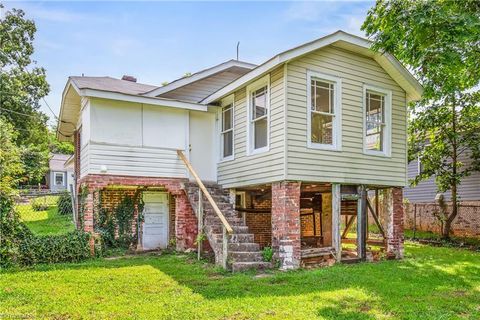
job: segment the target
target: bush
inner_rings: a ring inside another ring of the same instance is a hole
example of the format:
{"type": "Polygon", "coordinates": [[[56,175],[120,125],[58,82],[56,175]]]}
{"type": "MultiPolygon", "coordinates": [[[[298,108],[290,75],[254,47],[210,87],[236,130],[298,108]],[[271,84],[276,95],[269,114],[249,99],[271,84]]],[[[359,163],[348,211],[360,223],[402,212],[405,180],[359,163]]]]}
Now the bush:
{"type": "Polygon", "coordinates": [[[63,235],[46,236],[39,237],[33,236],[22,242],[20,246],[20,256],[18,261],[20,265],[30,265],[42,263],[78,262],[90,257],[90,246],[89,244],[90,234],[79,231],[74,231],[63,235]]]}
{"type": "Polygon", "coordinates": [[[72,205],[71,196],[69,192],[63,192],[59,197],[57,201],[58,213],[62,215],[71,215],[73,214],[73,210],[72,205]]]}
{"type": "Polygon", "coordinates": [[[49,204],[46,203],[43,198],[36,198],[31,201],[31,206],[34,211],[43,211],[48,209],[49,208],[49,204]]]}
{"type": "Polygon", "coordinates": [[[41,263],[76,262],[86,259],[90,257],[90,246],[89,244],[90,234],[79,231],[74,231],[63,235],[47,236],[37,236],[32,233],[24,223],[20,221],[19,217],[14,208],[13,202],[10,197],[5,197],[0,191],[0,267],[23,266],[41,263]]]}

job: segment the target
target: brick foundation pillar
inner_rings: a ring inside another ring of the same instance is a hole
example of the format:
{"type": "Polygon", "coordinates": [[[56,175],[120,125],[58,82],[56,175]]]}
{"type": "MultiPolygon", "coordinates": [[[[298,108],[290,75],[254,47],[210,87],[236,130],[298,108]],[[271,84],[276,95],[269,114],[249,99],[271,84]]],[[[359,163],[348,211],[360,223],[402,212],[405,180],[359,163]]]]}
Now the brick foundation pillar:
{"type": "Polygon", "coordinates": [[[280,267],[282,270],[295,269],[300,266],[301,254],[301,245],[300,206],[300,182],[281,181],[272,184],[272,215],[271,219],[272,225],[272,247],[274,251],[274,257],[280,261],[280,267]]]}
{"type": "Polygon", "coordinates": [[[384,192],[384,199],[387,216],[387,256],[391,258],[400,259],[404,257],[404,217],[403,194],[403,190],[400,188],[390,188],[384,192]]]}
{"type": "Polygon", "coordinates": [[[94,232],[94,192],[90,190],[89,191],[87,195],[84,200],[84,208],[83,217],[84,231],[91,234],[90,241],[90,247],[91,253],[93,256],[95,251],[94,246],[95,243],[93,231],[94,232]]]}
{"type": "Polygon", "coordinates": [[[185,193],[182,191],[175,195],[175,221],[176,229],[175,227],[176,239],[176,250],[183,251],[190,248],[195,249],[196,247],[194,243],[196,239],[198,231],[197,229],[198,225],[197,219],[195,215],[188,199],[185,193]]]}

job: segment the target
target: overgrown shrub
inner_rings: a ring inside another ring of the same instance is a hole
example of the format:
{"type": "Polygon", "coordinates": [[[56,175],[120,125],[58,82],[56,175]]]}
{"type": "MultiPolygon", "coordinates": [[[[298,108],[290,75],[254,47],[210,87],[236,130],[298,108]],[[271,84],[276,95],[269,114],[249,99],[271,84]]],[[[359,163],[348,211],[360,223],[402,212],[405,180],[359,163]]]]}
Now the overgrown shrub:
{"type": "Polygon", "coordinates": [[[73,213],[71,195],[69,192],[65,192],[59,195],[57,202],[58,212],[58,213],[62,215],[72,215],[73,213]]]}
{"type": "Polygon", "coordinates": [[[46,202],[44,197],[41,198],[36,198],[31,201],[31,206],[34,211],[42,211],[46,210],[51,206],[46,202]]]}
{"type": "Polygon", "coordinates": [[[273,257],[273,249],[270,247],[265,247],[262,251],[262,256],[264,261],[267,262],[271,262],[273,257]]]}
{"type": "Polygon", "coordinates": [[[90,257],[89,234],[81,231],[77,230],[66,234],[51,236],[32,236],[21,243],[20,250],[19,265],[30,265],[42,263],[78,262],[86,259],[90,257]]]}
{"type": "Polygon", "coordinates": [[[23,266],[41,263],[76,262],[83,260],[90,257],[89,234],[79,231],[74,231],[68,234],[52,236],[35,236],[20,219],[14,208],[13,200],[9,197],[5,197],[0,191],[0,267],[23,266]]]}

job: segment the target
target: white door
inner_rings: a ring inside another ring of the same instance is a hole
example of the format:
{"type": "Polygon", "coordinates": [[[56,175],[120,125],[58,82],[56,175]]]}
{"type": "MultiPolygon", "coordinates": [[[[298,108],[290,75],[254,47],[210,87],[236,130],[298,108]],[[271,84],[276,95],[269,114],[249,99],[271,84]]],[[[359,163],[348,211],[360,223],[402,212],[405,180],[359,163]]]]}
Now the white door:
{"type": "Polygon", "coordinates": [[[149,250],[161,248],[166,248],[168,245],[168,229],[169,217],[168,194],[166,193],[155,192],[155,193],[143,193],[144,205],[143,243],[143,250],[149,250]]]}

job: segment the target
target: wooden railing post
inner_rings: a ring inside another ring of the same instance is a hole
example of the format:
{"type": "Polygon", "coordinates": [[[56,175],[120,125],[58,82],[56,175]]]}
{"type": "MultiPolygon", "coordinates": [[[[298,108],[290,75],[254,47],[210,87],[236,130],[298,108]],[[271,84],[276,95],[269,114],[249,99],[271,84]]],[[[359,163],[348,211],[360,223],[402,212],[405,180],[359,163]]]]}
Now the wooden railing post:
{"type": "Polygon", "coordinates": [[[222,235],[223,233],[222,242],[222,263],[222,267],[227,270],[228,249],[228,234],[226,229],[225,226],[222,226],[222,235]]]}
{"type": "Polygon", "coordinates": [[[202,191],[203,190],[199,189],[198,196],[197,216],[198,222],[198,226],[197,249],[198,261],[199,259],[200,261],[203,242],[203,198],[202,191]]]}

